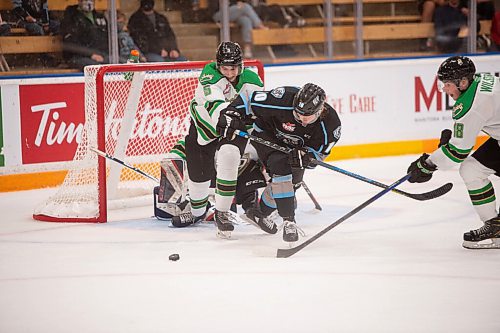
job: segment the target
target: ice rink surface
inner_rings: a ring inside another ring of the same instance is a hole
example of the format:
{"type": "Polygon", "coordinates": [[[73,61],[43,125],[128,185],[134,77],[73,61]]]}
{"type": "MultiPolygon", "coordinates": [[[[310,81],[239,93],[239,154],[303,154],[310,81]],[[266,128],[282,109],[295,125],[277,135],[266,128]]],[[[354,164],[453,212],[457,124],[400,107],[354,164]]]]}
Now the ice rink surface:
{"type": "MultiPolygon", "coordinates": [[[[213,225],[207,223],[184,229],[172,229],[168,223],[151,218],[152,207],[116,212],[110,216],[114,221],[104,224],[50,223],[34,221],[31,217],[34,206],[55,190],[51,189],[0,194],[0,332],[253,332],[492,332],[500,332],[500,250],[467,250],[461,247],[463,232],[481,226],[457,170],[437,172],[430,182],[422,184],[403,183],[399,189],[414,193],[425,192],[450,181],[454,183],[453,190],[442,198],[421,202],[393,193],[388,193],[292,257],[284,259],[275,258],[276,249],[283,246],[281,235],[267,235],[250,225],[236,225],[232,240],[216,239],[213,225]],[[174,253],[181,255],[178,262],[169,261],[168,256],[174,253]]],[[[323,212],[314,213],[312,203],[302,189],[298,192],[297,222],[310,237],[380,191],[377,187],[321,167],[306,172],[305,180],[323,207],[323,212]]],[[[410,162],[416,159],[416,154],[401,157],[349,160],[334,162],[337,166],[387,184],[401,178],[410,162]]],[[[500,179],[495,177],[494,182],[498,192],[500,179]]]]}

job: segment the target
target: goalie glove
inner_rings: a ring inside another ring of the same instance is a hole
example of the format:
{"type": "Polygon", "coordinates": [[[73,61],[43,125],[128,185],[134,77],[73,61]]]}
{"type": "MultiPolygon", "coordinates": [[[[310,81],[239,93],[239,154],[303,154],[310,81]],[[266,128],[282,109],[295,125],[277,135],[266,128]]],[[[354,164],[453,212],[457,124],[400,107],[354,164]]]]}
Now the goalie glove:
{"type": "Polygon", "coordinates": [[[311,161],[315,159],[314,155],[311,153],[299,148],[293,148],[289,155],[289,164],[293,167],[303,169],[308,167],[311,163],[311,161]]]}
{"type": "Polygon", "coordinates": [[[429,155],[424,153],[424,154],[411,164],[408,169],[407,172],[412,174],[408,180],[411,183],[421,183],[429,181],[432,177],[432,173],[437,170],[437,167],[429,162],[427,162],[429,155]]]}
{"type": "Polygon", "coordinates": [[[238,112],[230,110],[226,110],[226,111],[220,114],[216,128],[219,135],[228,139],[229,140],[233,140],[235,136],[234,131],[239,130],[245,131],[246,129],[244,121],[241,119],[241,115],[238,112]]]}

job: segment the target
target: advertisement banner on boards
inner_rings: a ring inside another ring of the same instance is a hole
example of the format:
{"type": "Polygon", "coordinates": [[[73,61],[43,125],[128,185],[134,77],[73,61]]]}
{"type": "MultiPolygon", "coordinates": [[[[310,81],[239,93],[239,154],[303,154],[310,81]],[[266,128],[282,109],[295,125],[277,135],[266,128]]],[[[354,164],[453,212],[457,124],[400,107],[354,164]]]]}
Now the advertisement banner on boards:
{"type": "Polygon", "coordinates": [[[3,123],[3,119],[2,100],[2,92],[0,88],[0,167],[2,167],[5,165],[4,146],[4,138],[3,123]]]}
{"type": "MultiPolygon", "coordinates": [[[[342,124],[342,137],[338,145],[350,145],[385,142],[430,139],[439,137],[441,130],[452,126],[451,109],[454,102],[443,93],[437,90],[436,71],[445,58],[438,57],[425,59],[385,60],[286,66],[266,67],[266,90],[285,85],[300,86],[308,82],[313,82],[324,88],[327,94],[327,101],[338,111],[342,124]]],[[[498,71],[499,56],[472,57],[479,71],[490,72],[498,71]]]]}
{"type": "Polygon", "coordinates": [[[19,86],[20,113],[21,125],[22,160],[23,164],[29,164],[72,160],[78,144],[81,140],[85,120],[84,107],[84,85],[80,83],[67,83],[65,84],[23,85],[19,86]]]}

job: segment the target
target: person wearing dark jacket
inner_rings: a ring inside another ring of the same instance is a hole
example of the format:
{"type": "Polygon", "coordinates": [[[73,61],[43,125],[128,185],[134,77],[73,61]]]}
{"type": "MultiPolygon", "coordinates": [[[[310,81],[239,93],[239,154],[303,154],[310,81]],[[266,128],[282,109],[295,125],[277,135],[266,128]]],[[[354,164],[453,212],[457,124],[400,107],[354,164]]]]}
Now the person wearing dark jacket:
{"type": "Polygon", "coordinates": [[[166,17],[154,10],[154,0],[141,0],[141,6],[130,18],[128,24],[128,30],[134,41],[146,57],[147,61],[151,62],[174,61],[183,61],[187,60],[180,52],[176,41],[176,37],[166,17]]]}
{"type": "Polygon", "coordinates": [[[19,19],[18,26],[25,28],[29,35],[55,35],[59,34],[60,22],[54,19],[49,13],[48,4],[48,0],[12,0],[13,8],[13,14],[19,19]]]}
{"type": "Polygon", "coordinates": [[[61,26],[61,33],[63,37],[63,55],[69,66],[83,71],[84,66],[109,63],[108,50],[108,24],[104,15],[95,11],[94,0],[79,0],[77,5],[68,6],[65,11],[63,20],[61,26]]]}

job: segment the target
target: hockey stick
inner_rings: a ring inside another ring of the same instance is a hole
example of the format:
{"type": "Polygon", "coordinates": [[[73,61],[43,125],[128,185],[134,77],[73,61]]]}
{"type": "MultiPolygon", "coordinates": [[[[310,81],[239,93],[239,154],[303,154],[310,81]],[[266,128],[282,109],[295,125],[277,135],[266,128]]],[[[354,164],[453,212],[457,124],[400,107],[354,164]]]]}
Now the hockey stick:
{"type": "MultiPolygon", "coordinates": [[[[441,196],[447,193],[452,189],[453,185],[452,183],[446,183],[440,187],[428,192],[412,194],[398,189],[392,189],[392,192],[417,200],[421,201],[433,199],[441,196]]],[[[388,186],[384,184],[349,171],[340,168],[329,164],[322,161],[313,159],[311,162],[313,163],[348,176],[382,188],[387,188],[388,186]]],[[[292,149],[277,144],[238,130],[235,130],[235,134],[258,143],[288,154],[292,149]]]]}
{"type": "Polygon", "coordinates": [[[153,176],[148,174],[145,172],[137,168],[130,165],[119,159],[112,156],[93,147],[90,147],[90,150],[105,158],[109,159],[122,165],[144,176],[145,177],[150,179],[160,184],[160,180],[153,176]]]}
{"type": "Polygon", "coordinates": [[[292,248],[286,249],[277,249],[277,258],[286,258],[291,256],[304,248],[319,238],[338,225],[357,213],[364,208],[381,197],[385,194],[392,190],[396,187],[410,178],[410,173],[401,178],[380,192],[352,210],[343,216],[339,219],[328,226],[304,242],[297,246],[292,248]]]}
{"type": "Polygon", "coordinates": [[[314,195],[312,193],[309,188],[304,181],[301,181],[300,183],[310,198],[313,202],[315,206],[315,209],[319,211],[322,211],[322,208],[319,203],[316,199],[314,195]]]}

